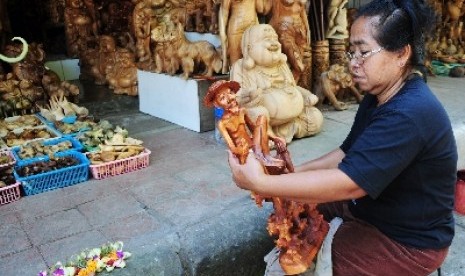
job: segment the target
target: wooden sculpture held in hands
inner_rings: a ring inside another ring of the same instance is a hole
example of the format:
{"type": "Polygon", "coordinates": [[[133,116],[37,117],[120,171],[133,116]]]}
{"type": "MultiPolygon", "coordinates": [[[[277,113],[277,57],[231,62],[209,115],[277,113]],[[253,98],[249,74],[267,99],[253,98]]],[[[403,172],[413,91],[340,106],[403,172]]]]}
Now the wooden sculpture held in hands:
{"type": "MultiPolygon", "coordinates": [[[[236,94],[240,87],[239,82],[220,80],[210,86],[204,100],[206,106],[224,108],[224,115],[219,122],[218,127],[228,147],[239,160],[241,164],[245,164],[250,149],[252,149],[256,158],[261,162],[267,174],[280,174],[288,172],[292,173],[294,169],[286,144],[282,138],[267,136],[267,126],[266,117],[260,115],[254,124],[244,108],[240,108],[235,99],[236,94]],[[276,144],[277,157],[270,156],[269,138],[276,144]]],[[[289,275],[302,273],[309,268],[319,249],[329,229],[328,223],[323,220],[323,216],[316,210],[316,205],[301,203],[276,197],[265,197],[251,193],[257,205],[261,207],[263,200],[273,202],[274,211],[269,218],[267,227],[269,234],[276,237],[276,246],[280,249],[279,262],[284,271],[289,275]]]]}
{"type": "Polygon", "coordinates": [[[270,155],[269,140],[272,140],[277,147],[278,153],[283,154],[287,153],[285,141],[281,138],[268,136],[266,118],[260,115],[254,123],[244,108],[240,108],[235,98],[240,86],[238,82],[221,80],[215,82],[210,86],[204,99],[204,105],[211,107],[215,106],[224,109],[224,114],[218,125],[219,130],[229,148],[238,158],[241,164],[245,163],[250,150],[252,150],[264,166],[274,174],[278,174],[284,170],[286,162],[280,159],[276,159],[270,155]],[[251,138],[249,131],[253,134],[251,138]]]}

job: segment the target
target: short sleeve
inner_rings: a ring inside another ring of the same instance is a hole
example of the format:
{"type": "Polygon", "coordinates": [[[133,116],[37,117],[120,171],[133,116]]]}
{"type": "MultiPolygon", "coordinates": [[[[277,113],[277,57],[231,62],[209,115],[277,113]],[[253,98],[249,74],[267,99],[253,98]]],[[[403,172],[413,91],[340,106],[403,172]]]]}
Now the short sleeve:
{"type": "Polygon", "coordinates": [[[339,169],[345,173],[373,199],[377,198],[386,187],[390,183],[408,166],[417,155],[421,149],[423,143],[418,128],[410,117],[405,114],[390,110],[374,115],[365,129],[356,139],[351,146],[346,152],[346,156],[339,165],[339,169]]]}

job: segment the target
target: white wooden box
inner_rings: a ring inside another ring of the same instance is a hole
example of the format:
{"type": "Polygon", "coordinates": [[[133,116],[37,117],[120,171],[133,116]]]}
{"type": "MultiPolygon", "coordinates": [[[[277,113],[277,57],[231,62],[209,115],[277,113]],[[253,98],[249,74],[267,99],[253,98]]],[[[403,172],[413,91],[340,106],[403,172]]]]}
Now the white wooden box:
{"type": "MultiPolygon", "coordinates": [[[[177,76],[172,76],[165,74],[159,74],[141,70],[138,70],[139,111],[163,119],[176,124],[197,132],[202,132],[209,131],[214,129],[214,109],[203,106],[203,99],[210,85],[216,80],[194,79],[189,79],[185,80],[177,76]]],[[[221,76],[217,79],[225,78],[225,76],[221,76]]]]}

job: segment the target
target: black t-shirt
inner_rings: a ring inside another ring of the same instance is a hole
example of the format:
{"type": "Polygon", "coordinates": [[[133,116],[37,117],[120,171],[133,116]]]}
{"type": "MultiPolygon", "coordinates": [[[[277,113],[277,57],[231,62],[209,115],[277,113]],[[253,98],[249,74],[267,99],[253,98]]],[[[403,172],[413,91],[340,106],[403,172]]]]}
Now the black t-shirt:
{"type": "Polygon", "coordinates": [[[457,167],[457,149],[450,121],[442,105],[420,77],[414,77],[406,82],[400,91],[388,102],[378,107],[376,96],[366,95],[360,105],[351,131],[341,146],[346,155],[338,167],[367,193],[367,196],[352,201],[350,209],[354,216],[372,224],[389,237],[402,244],[413,247],[438,249],[450,246],[454,233],[453,206],[457,167]]]}

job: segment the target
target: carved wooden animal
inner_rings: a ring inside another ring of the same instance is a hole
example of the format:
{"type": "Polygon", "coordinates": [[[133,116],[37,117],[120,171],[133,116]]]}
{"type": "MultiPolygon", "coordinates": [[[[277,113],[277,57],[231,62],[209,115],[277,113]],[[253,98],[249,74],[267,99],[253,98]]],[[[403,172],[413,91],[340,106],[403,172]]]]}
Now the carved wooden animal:
{"type": "Polygon", "coordinates": [[[220,54],[210,42],[204,40],[193,42],[189,41],[185,36],[183,25],[178,23],[174,31],[169,35],[165,35],[165,39],[170,39],[169,44],[164,44],[171,49],[175,49],[172,54],[174,56],[167,56],[165,51],[164,58],[176,64],[172,59],[178,60],[182,71],[182,76],[185,80],[201,69],[205,71],[197,73],[200,75],[210,77],[215,73],[219,73],[222,67],[222,63],[220,54]]]}
{"type": "Polygon", "coordinates": [[[318,97],[319,101],[318,105],[321,107],[322,103],[327,99],[334,108],[339,111],[347,109],[348,106],[343,102],[339,100],[348,89],[356,99],[356,101],[360,103],[363,97],[362,96],[355,87],[349,72],[347,68],[338,64],[335,64],[330,67],[330,70],[322,73],[317,85],[316,86],[315,93],[318,97]]]}

